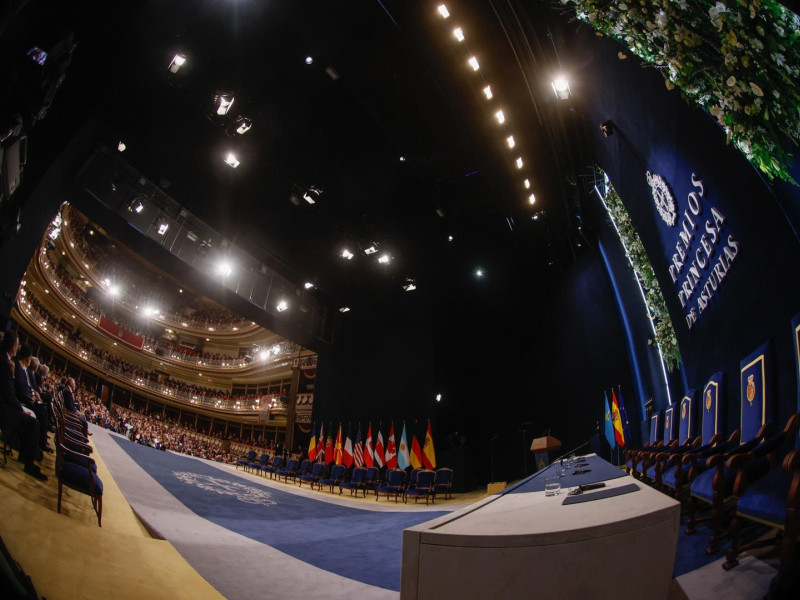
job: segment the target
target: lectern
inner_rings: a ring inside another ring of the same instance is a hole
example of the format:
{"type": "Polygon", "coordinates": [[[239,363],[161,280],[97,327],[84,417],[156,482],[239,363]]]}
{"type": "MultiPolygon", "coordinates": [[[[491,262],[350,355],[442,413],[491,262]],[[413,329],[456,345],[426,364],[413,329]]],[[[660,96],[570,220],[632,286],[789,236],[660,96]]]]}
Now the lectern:
{"type": "Polygon", "coordinates": [[[534,452],[537,470],[540,470],[550,464],[555,458],[562,446],[561,441],[549,435],[533,439],[530,450],[534,452]]]}

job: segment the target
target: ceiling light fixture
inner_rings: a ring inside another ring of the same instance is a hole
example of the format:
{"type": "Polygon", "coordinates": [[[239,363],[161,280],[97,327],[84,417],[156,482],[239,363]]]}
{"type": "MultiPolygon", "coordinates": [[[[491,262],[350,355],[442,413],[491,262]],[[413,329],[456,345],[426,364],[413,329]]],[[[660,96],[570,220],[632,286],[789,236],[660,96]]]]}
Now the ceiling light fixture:
{"type": "Polygon", "coordinates": [[[516,165],[518,169],[522,169],[523,167],[523,161],[521,157],[517,157],[516,161],[516,165]]]}
{"type": "Polygon", "coordinates": [[[450,14],[447,8],[444,4],[440,4],[437,9],[441,16],[446,19],[450,16],[450,14]]]}
{"type": "Polygon", "coordinates": [[[408,292],[413,291],[416,289],[416,283],[414,279],[410,278],[406,278],[405,283],[402,287],[404,291],[408,292]]]}
{"type": "Polygon", "coordinates": [[[483,92],[487,99],[487,100],[491,100],[493,98],[493,94],[490,85],[488,85],[483,88],[483,92]]]}
{"type": "Polygon", "coordinates": [[[345,306],[339,308],[339,312],[344,313],[349,312],[351,309],[349,307],[345,306]]]}
{"type": "Polygon", "coordinates": [[[118,150],[119,152],[123,152],[125,151],[127,147],[125,143],[124,142],[120,140],[118,143],[118,150]]]}
{"type": "Polygon", "coordinates": [[[310,282],[306,282],[304,285],[304,287],[306,290],[314,288],[314,284],[310,282]]]}
{"type": "Polygon", "coordinates": [[[529,203],[530,205],[534,205],[536,201],[535,194],[534,195],[533,193],[529,195],[529,203]]]}
{"type": "Polygon", "coordinates": [[[499,124],[503,124],[505,122],[505,118],[504,114],[502,110],[498,110],[495,114],[495,117],[499,124]]]}
{"type": "Polygon", "coordinates": [[[309,65],[313,64],[314,60],[312,56],[307,56],[305,59],[305,64],[308,65],[309,65]]]}
{"type": "Polygon", "coordinates": [[[454,29],[453,33],[456,38],[459,42],[463,42],[465,38],[463,31],[461,27],[458,27],[454,29]]]}
{"type": "Polygon", "coordinates": [[[551,84],[554,92],[557,98],[561,100],[567,100],[570,96],[570,88],[568,80],[562,75],[557,78],[553,80],[551,84]]]}
{"type": "Polygon", "coordinates": [[[526,189],[530,189],[531,185],[529,179],[525,179],[523,183],[524,183],[525,190],[526,189]]]}
{"type": "Polygon", "coordinates": [[[373,243],[365,249],[364,252],[366,255],[370,255],[376,253],[378,250],[378,245],[377,243],[373,243]]]}
{"type": "Polygon", "coordinates": [[[390,261],[390,256],[387,254],[383,254],[380,258],[379,256],[378,262],[382,264],[388,264],[390,261]]]}
{"type": "Polygon", "coordinates": [[[468,61],[469,64],[472,68],[475,71],[479,70],[480,67],[476,57],[472,56],[468,61]]]}
{"type": "Polygon", "coordinates": [[[276,308],[279,312],[283,312],[288,309],[288,303],[284,300],[282,300],[277,304],[276,308]]]}
{"type": "Polygon", "coordinates": [[[174,56],[168,67],[169,71],[174,74],[178,72],[181,67],[183,66],[186,61],[186,56],[179,53],[174,56]]]}
{"type": "Polygon", "coordinates": [[[164,235],[167,231],[169,229],[169,225],[166,219],[162,218],[156,222],[157,231],[158,235],[164,235]]]}
{"type": "Polygon", "coordinates": [[[235,99],[232,93],[224,93],[218,92],[214,97],[214,101],[217,107],[215,112],[219,115],[226,115],[232,106],[235,99]]]}
{"type": "Polygon", "coordinates": [[[442,394],[441,393],[437,393],[439,394],[436,394],[435,399],[437,402],[441,402],[442,398],[442,394]]]}
{"type": "Polygon", "coordinates": [[[514,148],[516,144],[513,135],[512,136],[508,136],[506,140],[507,144],[510,149],[514,148]]]}
{"type": "Polygon", "coordinates": [[[226,157],[225,160],[226,164],[227,164],[233,168],[237,168],[239,166],[240,162],[232,152],[229,152],[226,157]]]}
{"type": "Polygon", "coordinates": [[[128,209],[130,212],[134,212],[138,214],[143,211],[144,207],[140,199],[136,198],[128,205],[128,209]]]}
{"type": "Polygon", "coordinates": [[[478,268],[475,273],[476,277],[481,278],[484,276],[484,271],[480,268],[478,268]]]}
{"type": "Polygon", "coordinates": [[[235,122],[236,132],[237,134],[242,135],[248,131],[252,128],[252,120],[246,117],[239,116],[235,122]]]}
{"type": "Polygon", "coordinates": [[[232,272],[232,267],[230,263],[226,262],[223,262],[218,265],[217,270],[218,274],[219,274],[223,277],[229,276],[232,272]]]}
{"type": "Polygon", "coordinates": [[[354,255],[349,250],[345,249],[341,252],[341,257],[346,259],[351,261],[354,255]]]}

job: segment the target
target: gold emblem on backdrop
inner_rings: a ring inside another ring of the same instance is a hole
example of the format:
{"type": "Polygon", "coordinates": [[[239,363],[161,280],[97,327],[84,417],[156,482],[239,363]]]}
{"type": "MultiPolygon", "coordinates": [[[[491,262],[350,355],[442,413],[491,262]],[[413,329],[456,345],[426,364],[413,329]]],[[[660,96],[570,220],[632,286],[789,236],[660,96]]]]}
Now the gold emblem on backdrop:
{"type": "Polygon", "coordinates": [[[752,407],[753,402],[755,398],[756,388],[754,380],[754,375],[752,374],[748,376],[747,387],[747,399],[752,407]]]}
{"type": "Polygon", "coordinates": [[[687,409],[687,405],[685,402],[682,406],[681,413],[681,418],[685,420],[686,418],[687,409]]]}
{"type": "Polygon", "coordinates": [[[712,404],[712,397],[711,390],[709,389],[706,394],[706,400],[705,404],[707,411],[710,411],[712,404]]]}

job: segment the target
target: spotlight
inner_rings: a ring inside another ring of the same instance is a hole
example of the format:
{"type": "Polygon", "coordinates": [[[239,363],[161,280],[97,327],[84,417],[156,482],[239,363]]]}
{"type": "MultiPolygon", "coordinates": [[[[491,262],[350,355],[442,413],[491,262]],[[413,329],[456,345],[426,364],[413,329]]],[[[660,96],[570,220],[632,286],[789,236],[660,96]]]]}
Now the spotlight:
{"type": "Polygon", "coordinates": [[[377,243],[373,243],[365,249],[364,252],[366,255],[370,255],[376,253],[378,250],[378,245],[377,243]]]}
{"type": "Polygon", "coordinates": [[[265,350],[262,350],[259,355],[262,360],[266,360],[268,358],[269,354],[270,353],[265,350]]]}
{"type": "Polygon", "coordinates": [[[390,256],[387,254],[383,254],[380,258],[379,256],[378,262],[382,264],[388,264],[390,261],[390,256]]]}
{"type": "Polygon", "coordinates": [[[345,249],[341,252],[341,257],[350,260],[352,259],[354,255],[349,250],[345,249]]]}
{"type": "Polygon", "coordinates": [[[288,309],[288,304],[285,300],[281,300],[277,305],[276,308],[278,312],[282,312],[288,309]]]}
{"type": "Polygon", "coordinates": [[[472,56],[468,61],[469,64],[472,68],[475,71],[479,70],[480,67],[476,57],[472,56]]]}
{"type": "Polygon", "coordinates": [[[531,185],[529,179],[525,179],[523,183],[524,183],[525,190],[526,189],[530,189],[531,185]]]}
{"type": "Polygon", "coordinates": [[[532,192],[529,196],[528,200],[530,205],[534,205],[536,200],[535,196],[532,192]]]}
{"type": "Polygon", "coordinates": [[[495,114],[495,118],[496,118],[499,124],[503,124],[505,122],[505,118],[504,114],[502,110],[498,110],[495,114]]]}
{"type": "Polygon", "coordinates": [[[553,80],[551,84],[554,92],[557,98],[561,100],[567,100],[570,96],[570,88],[568,80],[563,76],[559,76],[557,79],[553,80]]]}
{"type": "Polygon", "coordinates": [[[476,277],[481,278],[484,276],[484,272],[481,268],[477,268],[475,272],[476,277]]]}
{"type": "Polygon", "coordinates": [[[448,235],[448,241],[452,242],[454,240],[454,236],[450,235],[448,235]]]}
{"type": "Polygon", "coordinates": [[[441,393],[437,393],[439,394],[436,394],[435,398],[437,402],[441,402],[442,398],[442,394],[441,393]]]}
{"type": "Polygon", "coordinates": [[[251,129],[252,125],[252,120],[247,117],[239,116],[235,122],[236,132],[240,135],[242,135],[251,129]]]}
{"type": "Polygon", "coordinates": [[[116,297],[119,294],[120,290],[118,286],[114,285],[113,285],[109,287],[108,292],[112,297],[116,297]]]}
{"type": "Polygon", "coordinates": [[[307,290],[314,288],[314,284],[310,282],[306,282],[303,287],[307,290]]]}
{"type": "Polygon", "coordinates": [[[313,64],[314,60],[313,57],[309,56],[308,55],[305,59],[305,64],[308,65],[309,65],[313,64]]]}
{"type": "Polygon", "coordinates": [[[303,199],[308,203],[312,205],[316,203],[320,198],[323,193],[323,190],[314,186],[310,186],[307,191],[303,193],[303,199]]]}
{"type": "Polygon", "coordinates": [[[157,221],[156,226],[158,235],[165,235],[165,234],[169,228],[169,224],[166,219],[162,217],[157,221]]]}
{"type": "Polygon", "coordinates": [[[218,265],[217,272],[223,277],[229,276],[232,272],[232,266],[228,262],[223,262],[218,265]]]}
{"type": "Polygon", "coordinates": [[[459,42],[463,42],[465,38],[463,31],[461,27],[458,27],[454,29],[453,33],[456,38],[459,42]]]}
{"type": "Polygon", "coordinates": [[[186,61],[186,56],[182,54],[176,54],[173,58],[168,67],[169,71],[174,74],[178,72],[181,67],[183,66],[186,61]]]}
{"type": "Polygon", "coordinates": [[[216,106],[216,113],[219,115],[226,115],[232,106],[235,99],[232,93],[224,92],[217,92],[214,97],[214,102],[216,106]]]}
{"type": "Polygon", "coordinates": [[[239,166],[240,162],[232,152],[229,152],[225,159],[226,164],[227,164],[233,168],[237,168],[239,166]]]}
{"type": "Polygon", "coordinates": [[[490,85],[488,85],[483,88],[483,92],[487,99],[490,100],[493,98],[493,94],[490,85]]]}
{"type": "Polygon", "coordinates": [[[410,278],[406,278],[405,283],[402,287],[404,291],[408,292],[413,291],[416,289],[416,283],[414,279],[410,278]]]}
{"type": "Polygon", "coordinates": [[[134,212],[138,214],[142,212],[144,208],[142,202],[137,198],[132,201],[128,206],[128,210],[131,212],[134,212]]]}
{"type": "Polygon", "coordinates": [[[520,157],[519,156],[516,160],[516,165],[518,169],[522,169],[523,165],[523,159],[520,157]]]}
{"type": "Polygon", "coordinates": [[[349,307],[345,306],[339,308],[339,312],[344,313],[349,312],[351,309],[349,307]]]}
{"type": "Polygon", "coordinates": [[[444,4],[440,4],[437,9],[441,16],[445,19],[447,19],[450,15],[450,14],[447,8],[444,4]]]}
{"type": "Polygon", "coordinates": [[[124,152],[126,149],[127,148],[125,143],[124,142],[120,140],[118,143],[118,151],[120,152],[124,152]]]}

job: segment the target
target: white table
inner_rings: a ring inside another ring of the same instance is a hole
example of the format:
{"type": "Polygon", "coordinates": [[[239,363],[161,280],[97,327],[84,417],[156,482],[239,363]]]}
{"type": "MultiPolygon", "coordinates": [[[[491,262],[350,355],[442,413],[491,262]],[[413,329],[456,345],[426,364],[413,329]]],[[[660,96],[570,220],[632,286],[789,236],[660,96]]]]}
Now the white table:
{"type": "Polygon", "coordinates": [[[606,488],[614,488],[635,483],[640,489],[635,492],[573,505],[562,505],[567,490],[554,497],[546,497],[543,492],[513,493],[493,496],[461,510],[405,530],[403,534],[401,600],[436,598],[513,598],[650,599],[667,598],[674,563],[680,519],[680,503],[627,476],[606,481],[606,488]]]}

